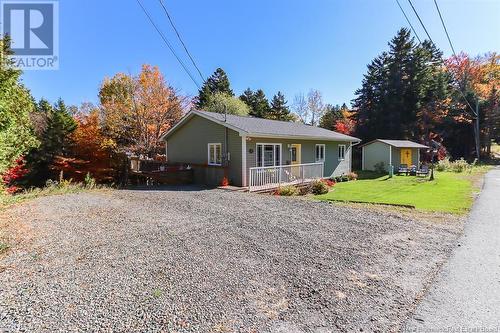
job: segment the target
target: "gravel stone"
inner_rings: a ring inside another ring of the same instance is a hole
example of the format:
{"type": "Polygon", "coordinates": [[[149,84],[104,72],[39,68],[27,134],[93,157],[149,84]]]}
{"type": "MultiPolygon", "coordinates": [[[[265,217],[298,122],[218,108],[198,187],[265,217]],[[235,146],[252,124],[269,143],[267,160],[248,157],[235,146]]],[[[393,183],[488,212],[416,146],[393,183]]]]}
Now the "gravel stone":
{"type": "Polygon", "coordinates": [[[201,190],[193,187],[158,190],[132,190],[93,192],[41,198],[7,211],[19,241],[0,260],[0,331],[7,332],[305,332],[398,331],[414,309],[417,300],[448,254],[461,231],[461,224],[455,221],[436,223],[363,208],[352,208],[309,200],[215,190],[201,190]]]}

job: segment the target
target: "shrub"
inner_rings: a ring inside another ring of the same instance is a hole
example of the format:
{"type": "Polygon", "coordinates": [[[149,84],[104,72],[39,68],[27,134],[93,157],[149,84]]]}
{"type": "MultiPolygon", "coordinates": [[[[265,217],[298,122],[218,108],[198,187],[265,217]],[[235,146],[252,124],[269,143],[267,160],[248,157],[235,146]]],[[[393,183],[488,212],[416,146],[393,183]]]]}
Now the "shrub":
{"type": "Polygon", "coordinates": [[[358,174],[355,173],[355,172],[350,172],[347,176],[349,181],[350,180],[357,180],[358,178],[358,174]]]}
{"type": "Polygon", "coordinates": [[[386,173],[386,169],[385,164],[384,162],[379,162],[374,165],[374,171],[376,171],[378,173],[386,173]]]}
{"type": "Polygon", "coordinates": [[[322,181],[329,187],[333,187],[335,185],[335,181],[331,179],[323,179],[322,181]]]}
{"type": "Polygon", "coordinates": [[[292,185],[287,185],[289,186],[284,186],[279,188],[276,193],[279,195],[284,196],[294,196],[299,194],[299,191],[297,187],[292,185]]]}
{"type": "Polygon", "coordinates": [[[436,170],[439,171],[445,171],[450,169],[450,161],[448,157],[445,157],[445,158],[439,161],[436,166],[436,170]]]}
{"type": "Polygon", "coordinates": [[[472,168],[476,165],[477,161],[478,160],[474,160],[474,162],[469,164],[467,161],[462,158],[459,159],[454,161],[450,161],[449,158],[444,158],[443,160],[439,161],[436,167],[437,172],[438,171],[448,171],[460,173],[467,171],[471,171],[472,168]]]}
{"type": "Polygon", "coordinates": [[[229,180],[228,178],[224,176],[221,182],[221,186],[229,186],[230,184],[229,180]]]}
{"type": "Polygon", "coordinates": [[[90,172],[88,172],[85,177],[84,182],[86,188],[89,189],[94,189],[96,186],[96,180],[91,176],[90,172]]]}
{"type": "Polygon", "coordinates": [[[312,182],[310,188],[311,188],[311,192],[316,195],[325,194],[329,192],[329,188],[327,184],[324,182],[320,180],[316,180],[312,182]]]}
{"type": "Polygon", "coordinates": [[[14,165],[10,168],[2,175],[1,179],[5,187],[7,187],[7,193],[14,194],[20,191],[22,189],[18,186],[20,181],[28,172],[24,158],[20,157],[15,161],[14,165]]]}

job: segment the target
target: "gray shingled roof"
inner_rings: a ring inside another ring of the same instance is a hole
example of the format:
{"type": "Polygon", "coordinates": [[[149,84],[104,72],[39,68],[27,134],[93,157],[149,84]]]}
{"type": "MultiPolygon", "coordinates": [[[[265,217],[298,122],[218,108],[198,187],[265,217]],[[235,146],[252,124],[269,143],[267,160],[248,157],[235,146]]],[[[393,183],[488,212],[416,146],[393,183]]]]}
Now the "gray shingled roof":
{"type": "Polygon", "coordinates": [[[377,139],[362,145],[363,146],[369,145],[370,144],[374,142],[381,142],[397,148],[420,148],[424,149],[425,148],[429,148],[429,147],[412,141],[406,140],[393,140],[381,139],[377,139]]]}
{"type": "Polygon", "coordinates": [[[305,139],[315,139],[350,142],[359,142],[360,139],[339,133],[314,126],[306,125],[300,123],[270,120],[259,118],[231,115],[202,111],[192,111],[193,114],[197,114],[202,116],[214,119],[217,123],[226,123],[228,126],[243,132],[249,136],[257,136],[274,138],[283,137],[293,137],[305,139]]]}

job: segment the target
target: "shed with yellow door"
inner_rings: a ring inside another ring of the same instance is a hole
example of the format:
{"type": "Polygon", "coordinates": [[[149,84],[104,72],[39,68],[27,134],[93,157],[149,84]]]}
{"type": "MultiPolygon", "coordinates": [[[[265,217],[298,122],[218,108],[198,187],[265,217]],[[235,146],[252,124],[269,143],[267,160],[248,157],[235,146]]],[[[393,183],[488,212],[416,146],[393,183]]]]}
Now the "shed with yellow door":
{"type": "Polygon", "coordinates": [[[428,149],[428,147],[419,143],[407,140],[399,140],[377,139],[362,145],[361,144],[362,154],[362,170],[376,171],[382,168],[388,172],[390,164],[396,169],[402,165],[420,167],[420,157],[422,149],[428,149]]]}

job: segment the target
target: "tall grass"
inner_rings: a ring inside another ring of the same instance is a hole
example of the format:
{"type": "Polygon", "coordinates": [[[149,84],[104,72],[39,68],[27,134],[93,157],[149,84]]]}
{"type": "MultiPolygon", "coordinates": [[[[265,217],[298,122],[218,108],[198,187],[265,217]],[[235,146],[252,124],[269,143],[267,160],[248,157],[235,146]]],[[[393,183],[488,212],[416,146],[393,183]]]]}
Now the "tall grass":
{"type": "Polygon", "coordinates": [[[4,209],[12,205],[16,204],[44,196],[68,194],[97,189],[109,188],[108,186],[96,185],[95,181],[90,177],[86,177],[85,182],[81,183],[74,183],[70,180],[62,180],[59,182],[49,180],[44,188],[34,188],[28,189],[14,195],[8,194],[0,188],[0,209],[4,209]]]}

